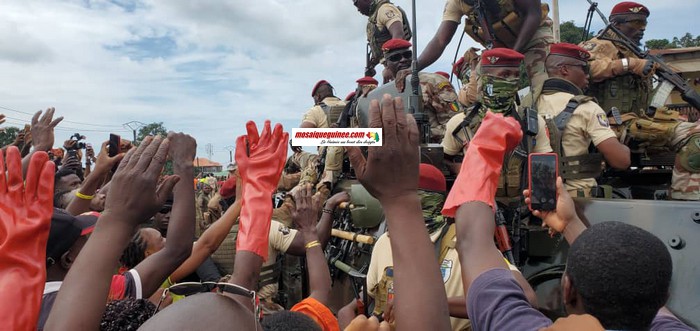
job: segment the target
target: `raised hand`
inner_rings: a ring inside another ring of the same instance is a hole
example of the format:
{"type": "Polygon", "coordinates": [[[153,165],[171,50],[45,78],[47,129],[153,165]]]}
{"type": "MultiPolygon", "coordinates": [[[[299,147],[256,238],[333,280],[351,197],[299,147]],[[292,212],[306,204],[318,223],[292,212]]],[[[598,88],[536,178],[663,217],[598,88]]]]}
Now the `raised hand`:
{"type": "MultiPolygon", "coordinates": [[[[559,233],[563,232],[570,222],[578,218],[577,217],[573,201],[565,187],[562,178],[558,176],[556,183],[557,197],[556,210],[552,211],[545,211],[533,210],[533,215],[539,217],[544,221],[543,226],[549,226],[550,230],[559,233]]],[[[524,190],[523,194],[525,198],[525,203],[529,205],[531,200],[531,192],[528,190],[524,190]]]]}
{"type": "Polygon", "coordinates": [[[63,117],[59,117],[53,120],[55,109],[52,107],[47,109],[43,116],[41,117],[42,111],[39,111],[33,116],[31,124],[31,129],[32,143],[36,151],[48,151],[53,147],[54,141],[54,129],[63,119],[63,117]]]}
{"type": "Polygon", "coordinates": [[[170,143],[168,139],[149,137],[145,138],[139,147],[130,151],[123,158],[110,184],[110,191],[107,197],[103,214],[117,213],[124,222],[129,222],[134,225],[147,221],[160,209],[167,199],[170,191],[179,180],[179,176],[168,176],[157,189],[156,186],[166,160],[170,143]]]}
{"type": "Polygon", "coordinates": [[[381,111],[377,100],[370,103],[370,128],[383,128],[382,146],[370,147],[366,160],[359,147],[347,147],[349,158],[359,180],[369,193],[381,201],[408,195],[416,195],[418,186],[419,160],[419,135],[417,126],[413,116],[404,113],[403,101],[399,98],[392,99],[388,94],[383,96],[381,111]]]}
{"type": "Polygon", "coordinates": [[[294,223],[299,231],[315,231],[320,209],[320,203],[313,196],[311,184],[306,184],[303,188],[295,191],[293,195],[296,207],[292,211],[291,215],[294,223]]]}
{"type": "Polygon", "coordinates": [[[263,130],[259,135],[255,122],[249,121],[246,126],[248,134],[238,137],[236,145],[236,160],[243,188],[242,197],[243,201],[240,219],[239,233],[237,241],[237,250],[250,251],[266,260],[268,256],[268,237],[272,212],[272,203],[271,196],[278,184],[287,155],[287,142],[290,134],[284,132],[281,125],[277,124],[271,133],[270,121],[266,121],[263,130]]]}
{"type": "Polygon", "coordinates": [[[0,314],[4,327],[13,330],[28,330],[35,329],[40,309],[41,297],[46,275],[46,248],[53,209],[53,197],[55,166],[49,159],[45,152],[35,153],[31,159],[25,184],[22,174],[21,156],[18,149],[13,146],[7,149],[6,156],[7,168],[0,152],[0,289],[0,314]]]}

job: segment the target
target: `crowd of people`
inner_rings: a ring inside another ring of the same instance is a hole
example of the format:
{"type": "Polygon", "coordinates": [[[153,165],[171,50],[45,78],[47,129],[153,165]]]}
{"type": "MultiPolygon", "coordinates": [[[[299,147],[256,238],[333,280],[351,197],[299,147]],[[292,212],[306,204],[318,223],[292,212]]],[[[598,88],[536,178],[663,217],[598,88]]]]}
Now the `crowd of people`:
{"type": "MultiPolygon", "coordinates": [[[[246,123],[247,134],[236,138],[235,162],[227,166],[227,178],[195,173],[196,139],[182,132],[148,137],[137,143],[122,139],[115,154],[107,140],[96,151],[72,138],[55,150],[54,128],[62,121],[53,108],[35,114],[26,134],[1,150],[0,161],[0,312],[7,330],[426,330],[693,330],[668,309],[673,263],[666,245],[653,234],[629,224],[608,221],[590,227],[577,216],[572,197],[596,197],[601,161],[618,170],[630,167],[629,137],[653,147],[672,147],[677,153],[672,185],[673,199],[700,200],[699,153],[700,125],[679,120],[672,111],[660,108],[652,118],[637,104],[612,115],[584,92],[590,83],[613,84],[615,79],[648,80],[656,65],[621,51],[606,39],[596,39],[580,45],[553,42],[547,8],[538,1],[499,1],[484,10],[500,20],[491,37],[477,28],[469,35],[490,49],[478,54],[471,48],[452,70],[465,85],[457,92],[445,72],[419,74],[422,98],[430,133],[423,134],[401,98],[376,94],[375,66],[383,63],[382,79],[403,92],[413,57],[405,12],[387,0],[355,0],[359,12],[369,17],[368,36],[372,53],[356,91],[341,101],[327,80],[317,82],[311,92],[315,104],[303,116],[300,128],[367,126],[382,129],[381,146],[320,148],[317,155],[292,145],[285,127],[265,121],[261,131],[253,121],[246,123]],[[497,248],[497,199],[508,198],[529,203],[533,194],[522,181],[523,160],[512,155],[556,152],[562,168],[556,182],[556,209],[531,211],[551,232],[563,235],[570,247],[560,291],[568,316],[553,321],[540,312],[537,295],[519,269],[497,248]],[[365,192],[379,202],[387,231],[365,241],[373,246],[367,271],[359,274],[368,297],[336,309],[332,303],[336,294],[325,250],[340,210],[355,198],[339,185],[347,162],[365,192]],[[421,137],[443,146],[444,168],[419,161],[421,137]],[[535,113],[517,96],[522,77],[528,76],[535,113]],[[363,98],[369,99],[364,120],[358,105],[363,98]],[[457,176],[450,189],[445,174],[457,176]],[[662,139],[648,130],[664,131],[662,139]]],[[[464,0],[448,0],[441,26],[416,63],[420,70],[437,60],[464,16],[475,20],[474,5],[464,0]]],[[[610,17],[618,32],[636,38],[645,28],[649,10],[639,3],[623,2],[614,7],[610,17]]]]}

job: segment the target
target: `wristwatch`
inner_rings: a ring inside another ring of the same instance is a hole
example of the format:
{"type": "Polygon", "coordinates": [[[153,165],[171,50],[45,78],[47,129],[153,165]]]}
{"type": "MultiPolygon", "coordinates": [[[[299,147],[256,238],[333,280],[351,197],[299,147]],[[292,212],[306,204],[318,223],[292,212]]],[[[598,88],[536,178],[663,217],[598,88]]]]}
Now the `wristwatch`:
{"type": "Polygon", "coordinates": [[[625,71],[629,71],[629,62],[628,58],[625,58],[621,59],[621,60],[624,72],[625,71]]]}

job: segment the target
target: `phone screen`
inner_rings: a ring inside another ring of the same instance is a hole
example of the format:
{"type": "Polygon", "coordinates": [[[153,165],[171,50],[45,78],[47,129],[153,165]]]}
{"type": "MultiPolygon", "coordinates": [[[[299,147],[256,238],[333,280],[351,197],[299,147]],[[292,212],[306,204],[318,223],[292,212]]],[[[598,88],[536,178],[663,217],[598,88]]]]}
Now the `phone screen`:
{"type": "Polygon", "coordinates": [[[111,157],[118,155],[120,152],[120,136],[115,134],[110,134],[110,136],[108,148],[108,155],[111,157]]]}
{"type": "Polygon", "coordinates": [[[557,155],[553,153],[547,153],[539,154],[535,153],[529,155],[530,162],[529,185],[531,193],[531,208],[534,210],[544,210],[549,211],[556,209],[556,181],[558,169],[557,164],[557,155]]]}

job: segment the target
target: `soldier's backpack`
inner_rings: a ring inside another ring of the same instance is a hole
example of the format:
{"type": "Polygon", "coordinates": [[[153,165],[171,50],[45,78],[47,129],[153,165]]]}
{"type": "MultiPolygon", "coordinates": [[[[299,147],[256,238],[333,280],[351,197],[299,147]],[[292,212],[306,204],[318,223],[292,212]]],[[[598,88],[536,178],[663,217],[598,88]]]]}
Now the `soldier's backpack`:
{"type": "Polygon", "coordinates": [[[322,109],[326,115],[329,126],[338,122],[338,120],[341,116],[345,108],[346,104],[345,102],[338,102],[331,106],[323,102],[319,103],[319,105],[322,109]]]}

